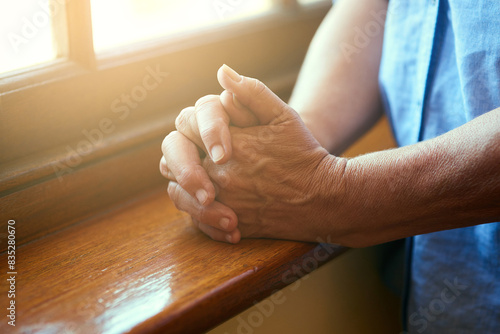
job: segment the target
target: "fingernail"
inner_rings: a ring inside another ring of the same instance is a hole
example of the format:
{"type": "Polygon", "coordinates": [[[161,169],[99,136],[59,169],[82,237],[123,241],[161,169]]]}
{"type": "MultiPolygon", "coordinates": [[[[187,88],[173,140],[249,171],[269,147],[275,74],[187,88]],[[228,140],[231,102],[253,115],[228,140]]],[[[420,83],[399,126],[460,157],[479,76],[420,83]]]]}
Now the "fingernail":
{"type": "Polygon", "coordinates": [[[241,77],[238,73],[231,68],[225,64],[222,67],[223,72],[233,81],[236,82],[240,82],[242,78],[241,77]]]}
{"type": "Polygon", "coordinates": [[[228,233],[225,237],[226,241],[229,241],[227,242],[232,243],[232,236],[229,234],[228,233]]]}
{"type": "Polygon", "coordinates": [[[224,217],[221,220],[220,218],[219,225],[224,229],[228,229],[230,222],[230,220],[228,218],[224,217]]]}
{"type": "Polygon", "coordinates": [[[223,147],[220,145],[215,145],[211,150],[211,156],[213,161],[216,162],[217,162],[223,159],[225,153],[223,147]]]}
{"type": "Polygon", "coordinates": [[[203,189],[201,189],[196,192],[196,197],[200,203],[201,204],[203,205],[206,201],[208,198],[208,193],[203,189]]]}

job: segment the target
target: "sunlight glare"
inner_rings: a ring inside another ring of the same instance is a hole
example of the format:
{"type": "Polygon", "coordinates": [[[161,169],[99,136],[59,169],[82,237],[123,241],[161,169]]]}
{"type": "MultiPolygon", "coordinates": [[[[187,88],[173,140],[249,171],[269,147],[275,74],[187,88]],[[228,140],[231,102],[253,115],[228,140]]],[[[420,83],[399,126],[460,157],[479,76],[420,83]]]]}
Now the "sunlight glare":
{"type": "Polygon", "coordinates": [[[188,0],[184,1],[172,0],[91,0],[93,32],[94,36],[94,47],[97,52],[132,43],[156,38],[162,36],[179,34],[188,31],[198,30],[205,27],[223,24],[232,21],[261,14],[270,9],[272,5],[272,0],[214,0],[188,0]]]}

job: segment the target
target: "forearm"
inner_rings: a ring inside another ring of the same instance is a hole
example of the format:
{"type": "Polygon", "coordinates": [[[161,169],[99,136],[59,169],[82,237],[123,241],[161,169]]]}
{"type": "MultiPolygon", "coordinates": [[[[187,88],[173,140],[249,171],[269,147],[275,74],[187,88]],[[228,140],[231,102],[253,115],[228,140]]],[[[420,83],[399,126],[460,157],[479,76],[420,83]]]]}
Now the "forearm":
{"type": "Polygon", "coordinates": [[[338,205],[336,210],[330,210],[330,224],[327,229],[332,235],[337,235],[341,243],[353,246],[363,246],[376,244],[400,238],[420,234],[496,221],[500,221],[500,107],[456,129],[434,139],[406,147],[364,155],[348,161],[343,178],[343,197],[337,196],[338,205]],[[338,225],[336,221],[345,223],[338,225]]]}
{"type": "Polygon", "coordinates": [[[374,124],[381,114],[381,110],[378,85],[378,74],[383,38],[383,21],[387,8],[387,2],[383,0],[341,0],[336,3],[319,28],[311,44],[289,104],[299,113],[306,125],[323,147],[337,155],[347,148],[350,144],[374,124]],[[365,31],[369,25],[372,29],[375,24],[381,31],[363,41],[360,31],[365,31]]]}

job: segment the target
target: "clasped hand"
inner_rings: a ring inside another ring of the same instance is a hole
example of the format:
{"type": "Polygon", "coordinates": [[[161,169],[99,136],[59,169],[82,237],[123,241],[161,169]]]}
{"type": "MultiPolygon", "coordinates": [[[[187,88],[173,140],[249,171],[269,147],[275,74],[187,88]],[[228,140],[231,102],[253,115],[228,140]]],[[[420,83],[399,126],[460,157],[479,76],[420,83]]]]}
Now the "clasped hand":
{"type": "Polygon", "coordinates": [[[342,188],[341,175],[346,162],[342,159],[332,156],[318,143],[307,129],[296,112],[280,99],[260,81],[240,75],[225,65],[219,69],[217,76],[220,84],[225,89],[221,95],[209,95],[198,100],[194,107],[185,108],[176,119],[176,131],[171,132],[162,143],[163,156],[160,162],[160,171],[169,180],[168,193],[177,208],[190,214],[195,225],[214,240],[236,243],[243,237],[263,237],[309,241],[316,240],[325,224],[322,215],[326,207],[333,208],[328,203],[327,193],[331,193],[331,187],[342,188]],[[340,177],[331,178],[332,173],[340,177]]]}

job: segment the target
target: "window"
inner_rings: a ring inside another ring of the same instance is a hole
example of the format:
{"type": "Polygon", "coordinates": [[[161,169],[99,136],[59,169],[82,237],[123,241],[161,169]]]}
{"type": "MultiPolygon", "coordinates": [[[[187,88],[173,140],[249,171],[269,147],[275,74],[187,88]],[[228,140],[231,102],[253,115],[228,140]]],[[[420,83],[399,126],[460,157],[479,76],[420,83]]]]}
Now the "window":
{"type": "Polygon", "coordinates": [[[110,191],[104,198],[108,202],[131,193],[133,183],[137,189],[158,180],[157,165],[161,140],[172,128],[176,116],[183,107],[193,104],[202,95],[221,92],[214,75],[223,62],[231,65],[241,73],[259,78],[284,97],[290,93],[309,43],[317,27],[332,4],[326,0],[306,4],[292,0],[193,0],[187,1],[137,0],[26,0],[22,1],[3,1],[0,5],[0,26],[3,38],[0,42],[0,153],[0,196],[17,196],[22,192],[32,192],[29,208],[19,205],[19,210],[33,215],[25,219],[26,232],[23,236],[25,242],[72,220],[67,217],[84,215],[87,209],[61,209],[57,216],[47,209],[65,202],[68,196],[77,193],[98,208],[94,198],[104,191],[110,191]],[[128,174],[132,165],[152,167],[151,176],[138,171],[131,182],[115,179],[114,172],[98,169],[106,162],[110,167],[116,160],[124,161],[133,151],[136,158],[118,166],[128,174]],[[79,172],[89,178],[82,184],[79,172]]]}
{"type": "Polygon", "coordinates": [[[94,37],[94,47],[97,52],[123,45],[163,36],[173,35],[200,30],[206,27],[225,24],[258,15],[270,10],[272,5],[271,0],[235,1],[217,1],[195,0],[188,1],[166,0],[91,0],[92,22],[94,37]]]}
{"type": "Polygon", "coordinates": [[[53,44],[52,25],[51,15],[48,1],[28,0],[22,1],[3,1],[0,5],[0,31],[2,31],[2,38],[0,41],[0,73],[6,72],[38,64],[52,60],[56,57],[55,49],[53,44]]]}
{"type": "Polygon", "coordinates": [[[83,15],[76,11],[90,5],[89,17],[77,20],[73,34],[69,37],[75,45],[77,38],[92,38],[94,52],[98,53],[122,46],[166,36],[192,35],[207,28],[227,25],[238,21],[251,19],[280,7],[296,7],[297,4],[304,5],[329,2],[329,0],[213,0],[209,1],[203,0],[178,1],[174,0],[82,0],[83,5],[71,5],[72,0],[26,0],[19,2],[3,2],[0,6],[0,30],[5,33],[0,42],[0,47],[3,51],[0,55],[0,74],[48,62],[60,57],[68,56],[67,21],[74,19],[76,14],[83,15]],[[85,22],[91,22],[92,29],[87,31],[87,37],[80,29],[84,30],[85,22]],[[70,7],[69,16],[66,10],[70,7]]]}

